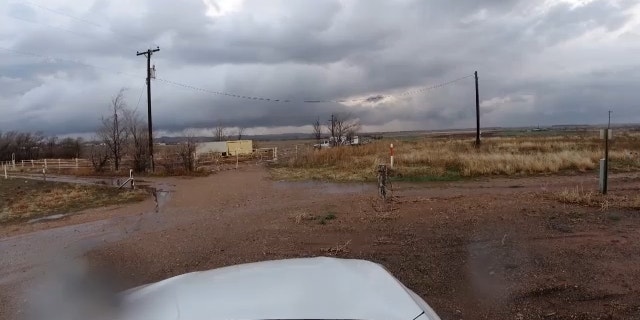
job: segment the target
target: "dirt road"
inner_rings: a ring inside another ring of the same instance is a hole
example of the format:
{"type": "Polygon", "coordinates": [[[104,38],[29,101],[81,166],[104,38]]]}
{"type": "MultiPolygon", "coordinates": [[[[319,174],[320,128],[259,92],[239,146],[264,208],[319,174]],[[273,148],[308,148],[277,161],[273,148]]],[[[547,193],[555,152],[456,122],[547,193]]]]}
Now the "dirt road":
{"type": "MultiPolygon", "coordinates": [[[[95,265],[105,266],[119,276],[121,289],[159,280],[182,273],[259,260],[326,255],[373,260],[384,265],[402,281],[428,301],[443,319],[640,319],[640,215],[636,212],[565,205],[549,197],[550,192],[577,185],[595,189],[598,182],[590,176],[522,178],[426,184],[401,184],[395,186],[393,203],[385,204],[378,200],[371,185],[275,182],[268,180],[266,170],[256,167],[224,172],[205,178],[161,180],[169,195],[161,201],[158,213],[152,201],[125,207],[96,210],[64,220],[34,225],[0,227],[0,295],[3,319],[12,319],[24,314],[25,302],[23,296],[39,277],[50,272],[50,261],[63,257],[84,256],[95,265]]],[[[611,193],[632,194],[640,188],[640,178],[626,175],[613,177],[611,193]]]]}

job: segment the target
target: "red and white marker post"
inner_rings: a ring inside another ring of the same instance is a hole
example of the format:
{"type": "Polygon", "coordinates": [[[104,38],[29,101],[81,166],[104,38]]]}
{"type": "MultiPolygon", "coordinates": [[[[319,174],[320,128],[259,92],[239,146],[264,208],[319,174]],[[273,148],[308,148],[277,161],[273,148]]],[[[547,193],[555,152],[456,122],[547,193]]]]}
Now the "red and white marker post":
{"type": "Polygon", "coordinates": [[[390,144],[390,168],[393,168],[394,166],[394,148],[393,144],[390,144]]]}

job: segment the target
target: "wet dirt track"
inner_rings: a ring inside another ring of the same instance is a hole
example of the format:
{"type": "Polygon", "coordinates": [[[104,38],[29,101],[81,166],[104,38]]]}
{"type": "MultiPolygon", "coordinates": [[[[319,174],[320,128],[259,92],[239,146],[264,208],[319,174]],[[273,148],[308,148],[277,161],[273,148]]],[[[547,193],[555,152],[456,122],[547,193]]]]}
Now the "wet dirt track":
{"type": "MultiPolygon", "coordinates": [[[[395,185],[393,204],[384,204],[375,197],[376,191],[371,185],[272,182],[262,168],[248,168],[239,172],[229,171],[204,178],[161,180],[166,191],[159,200],[159,213],[152,200],[126,207],[101,209],[61,220],[26,226],[8,226],[0,228],[0,295],[3,319],[18,318],[25,307],[23,295],[39,276],[48,272],[47,261],[61,257],[84,256],[93,264],[107,266],[122,279],[120,290],[187,272],[262,260],[323,255],[373,260],[384,265],[409,287],[425,298],[444,319],[640,319],[640,214],[632,211],[610,211],[563,204],[549,198],[545,193],[578,185],[595,189],[598,181],[589,176],[500,179],[447,183],[395,185]],[[316,218],[332,214],[337,218],[322,223],[316,218]]],[[[614,177],[611,192],[637,192],[640,182],[636,176],[614,177]]]]}

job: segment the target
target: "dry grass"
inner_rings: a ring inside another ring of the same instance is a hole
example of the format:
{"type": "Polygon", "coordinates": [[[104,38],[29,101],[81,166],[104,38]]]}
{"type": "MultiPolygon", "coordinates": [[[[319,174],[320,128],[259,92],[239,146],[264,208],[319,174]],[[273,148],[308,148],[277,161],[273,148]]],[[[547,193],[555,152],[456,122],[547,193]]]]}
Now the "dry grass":
{"type": "Polygon", "coordinates": [[[601,211],[605,212],[612,208],[623,209],[640,209],[640,195],[631,195],[613,194],[603,195],[592,190],[584,190],[584,188],[580,186],[576,186],[575,188],[567,188],[555,193],[551,193],[551,198],[567,204],[577,205],[591,207],[599,207],[601,211]]]}
{"type": "MultiPolygon", "coordinates": [[[[567,171],[583,172],[596,169],[602,154],[602,142],[594,133],[587,136],[583,135],[566,136],[508,137],[485,138],[480,149],[474,148],[472,139],[434,138],[421,138],[409,140],[387,140],[356,147],[346,147],[308,151],[284,162],[273,168],[272,172],[275,178],[281,179],[300,180],[312,179],[342,181],[370,181],[375,179],[375,169],[378,163],[389,163],[389,143],[393,143],[395,148],[395,164],[393,173],[396,179],[417,181],[454,180],[466,177],[506,175],[504,176],[546,174],[567,171]]],[[[632,150],[640,144],[640,137],[633,135],[621,135],[612,144],[610,155],[612,169],[630,171],[640,169],[640,157],[633,155],[632,150]]]]}
{"type": "Polygon", "coordinates": [[[335,256],[337,255],[349,253],[349,251],[348,247],[351,242],[351,240],[349,240],[343,244],[338,244],[332,247],[326,248],[322,248],[321,251],[326,254],[330,256],[335,256]]]}
{"type": "Polygon", "coordinates": [[[0,223],[20,221],[53,214],[65,214],[89,208],[139,201],[147,197],[146,191],[138,190],[134,191],[126,190],[119,190],[115,188],[87,185],[79,185],[19,179],[0,180],[0,223]]]}
{"type": "Polygon", "coordinates": [[[585,191],[583,187],[576,186],[578,187],[563,190],[555,194],[555,198],[561,202],[565,203],[583,205],[589,206],[593,206],[599,203],[598,195],[593,191],[585,191]]]}
{"type": "Polygon", "coordinates": [[[300,224],[305,221],[314,221],[318,223],[319,224],[324,225],[328,223],[328,222],[337,218],[335,213],[333,212],[329,212],[323,215],[319,215],[319,216],[311,214],[305,212],[301,212],[293,216],[293,218],[296,223],[296,224],[300,224]]]}

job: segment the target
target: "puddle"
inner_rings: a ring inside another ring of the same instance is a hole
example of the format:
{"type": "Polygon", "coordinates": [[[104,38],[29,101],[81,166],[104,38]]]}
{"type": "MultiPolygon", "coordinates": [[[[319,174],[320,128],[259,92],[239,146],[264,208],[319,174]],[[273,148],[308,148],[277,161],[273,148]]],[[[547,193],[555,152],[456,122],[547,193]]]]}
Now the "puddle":
{"type": "Polygon", "coordinates": [[[29,224],[37,223],[39,222],[56,220],[61,219],[69,215],[66,214],[56,214],[52,215],[40,218],[32,219],[26,222],[29,224]]]}
{"type": "MultiPolygon", "coordinates": [[[[128,179],[128,177],[108,178],[85,177],[63,176],[47,175],[46,181],[57,182],[91,185],[120,186],[120,184],[128,179]]],[[[23,176],[13,176],[16,178],[36,180],[44,181],[42,175],[27,175],[23,176]]]]}
{"type": "Polygon", "coordinates": [[[288,182],[281,181],[279,182],[275,182],[275,186],[279,188],[294,189],[301,188],[316,189],[322,193],[331,194],[341,194],[360,193],[371,192],[376,190],[374,185],[370,183],[369,184],[363,183],[336,183],[316,181],[288,182]]]}
{"type": "Polygon", "coordinates": [[[148,185],[146,184],[142,185],[136,184],[136,187],[139,188],[148,190],[152,197],[154,201],[155,205],[155,211],[158,212],[170,199],[171,193],[173,193],[173,189],[174,185],[163,183],[156,183],[158,184],[148,185]]]}
{"type": "Polygon", "coordinates": [[[159,189],[154,189],[154,191],[152,191],[156,205],[156,211],[160,211],[158,210],[163,207],[168,201],[169,200],[171,191],[159,189]]]}

